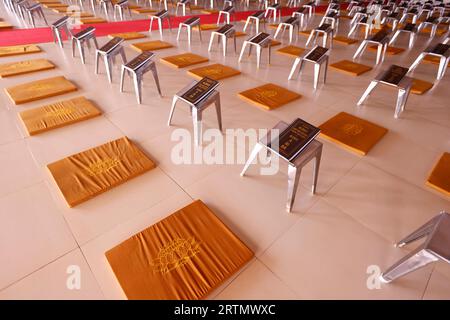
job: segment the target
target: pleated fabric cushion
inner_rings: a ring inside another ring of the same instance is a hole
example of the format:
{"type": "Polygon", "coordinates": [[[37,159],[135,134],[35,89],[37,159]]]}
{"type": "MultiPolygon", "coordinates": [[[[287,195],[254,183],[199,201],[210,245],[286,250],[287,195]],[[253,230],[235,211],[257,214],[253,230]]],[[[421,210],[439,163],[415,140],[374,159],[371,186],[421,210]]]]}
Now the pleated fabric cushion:
{"type": "Polygon", "coordinates": [[[90,199],[154,168],[155,164],[131,141],[126,136],[99,146],[52,163],[47,166],[66,201],[70,208],[90,199]]]}
{"type": "Polygon", "coordinates": [[[203,299],[211,292],[251,260],[254,254],[202,201],[198,200],[133,236],[105,253],[111,267],[128,299],[203,299]]]}

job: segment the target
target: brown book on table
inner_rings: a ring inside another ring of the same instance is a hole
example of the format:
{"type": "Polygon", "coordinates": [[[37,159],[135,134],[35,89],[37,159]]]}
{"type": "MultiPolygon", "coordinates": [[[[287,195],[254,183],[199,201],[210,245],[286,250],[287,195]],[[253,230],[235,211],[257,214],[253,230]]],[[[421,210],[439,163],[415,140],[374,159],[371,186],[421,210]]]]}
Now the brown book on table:
{"type": "Polygon", "coordinates": [[[280,133],[278,137],[274,138],[267,146],[273,148],[278,139],[278,154],[284,158],[288,161],[292,161],[305,148],[309,145],[319,133],[320,129],[305,121],[299,118],[298,118],[290,124],[287,128],[280,133]]]}
{"type": "Polygon", "coordinates": [[[182,95],[181,98],[186,101],[194,105],[198,104],[201,101],[207,97],[219,84],[219,82],[207,77],[205,77],[199,81],[191,88],[182,95]]]}
{"type": "Polygon", "coordinates": [[[153,52],[147,51],[145,51],[139,55],[135,58],[126,64],[126,68],[127,67],[133,70],[137,70],[139,68],[145,63],[152,58],[155,54],[153,52]]]}
{"type": "Polygon", "coordinates": [[[262,42],[268,38],[270,37],[270,35],[266,33],[262,32],[253,37],[249,40],[250,42],[258,44],[262,42]]]}
{"type": "Polygon", "coordinates": [[[403,78],[407,73],[409,69],[396,65],[391,65],[387,72],[386,72],[384,76],[380,81],[395,85],[398,85],[403,78]]]}
{"type": "Polygon", "coordinates": [[[328,50],[328,48],[318,46],[308,54],[305,57],[305,59],[313,61],[318,61],[328,50]]]}

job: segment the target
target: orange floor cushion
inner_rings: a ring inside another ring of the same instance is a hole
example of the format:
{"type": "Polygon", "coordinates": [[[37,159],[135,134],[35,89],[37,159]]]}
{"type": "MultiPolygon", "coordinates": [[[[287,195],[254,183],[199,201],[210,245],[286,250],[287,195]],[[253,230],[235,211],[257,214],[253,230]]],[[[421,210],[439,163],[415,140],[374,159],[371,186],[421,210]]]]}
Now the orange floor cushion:
{"type": "Polygon", "coordinates": [[[0,77],[3,78],[20,75],[34,72],[47,70],[55,68],[55,65],[46,59],[35,59],[33,60],[29,60],[0,64],[0,77]]]}
{"type": "Polygon", "coordinates": [[[182,68],[193,65],[202,63],[210,61],[208,60],[210,59],[191,53],[186,53],[182,54],[171,56],[161,58],[160,61],[174,67],[178,68],[182,68]]]}
{"type": "Polygon", "coordinates": [[[334,41],[341,44],[350,45],[354,44],[358,42],[358,40],[342,36],[337,36],[333,38],[333,42],[334,41]]]}
{"type": "Polygon", "coordinates": [[[36,45],[31,44],[33,45],[22,45],[8,46],[4,46],[0,47],[0,57],[28,54],[42,52],[41,48],[36,45]]]}
{"type": "Polygon", "coordinates": [[[277,50],[277,54],[278,53],[290,56],[291,57],[296,58],[302,54],[306,49],[299,47],[291,45],[284,47],[277,50]]]}
{"type": "Polygon", "coordinates": [[[242,74],[240,71],[224,65],[220,64],[213,64],[206,66],[197,68],[189,70],[188,73],[199,79],[206,77],[208,77],[214,80],[219,80],[242,74]]]}
{"type": "MultiPolygon", "coordinates": [[[[405,49],[397,47],[394,47],[388,46],[386,50],[386,54],[390,55],[394,55],[399,54],[405,51],[405,49]]],[[[378,50],[378,46],[376,45],[371,45],[373,46],[368,46],[368,50],[372,51],[376,51],[378,50]]]]}
{"type": "Polygon", "coordinates": [[[173,45],[167,42],[162,41],[158,40],[143,42],[142,42],[131,44],[131,47],[139,52],[150,51],[165,49],[173,47],[173,45]]]}
{"type": "Polygon", "coordinates": [[[431,187],[441,192],[442,192],[448,196],[450,196],[450,153],[445,152],[441,157],[433,169],[430,175],[427,180],[426,184],[431,187]]]}
{"type": "Polygon", "coordinates": [[[297,99],[301,98],[301,95],[274,84],[270,83],[258,87],[241,92],[238,95],[242,98],[265,109],[270,110],[278,108],[284,105],[297,99]]]}
{"type": "Polygon", "coordinates": [[[411,89],[411,93],[419,95],[421,95],[425,93],[432,88],[434,84],[430,82],[414,78],[413,77],[413,81],[411,89]]]}
{"type": "Polygon", "coordinates": [[[253,258],[254,254],[202,201],[197,200],[170,215],[164,219],[136,234],[105,253],[107,259],[115,275],[128,299],[179,300],[202,299],[240,269],[253,258]]]}
{"type": "Polygon", "coordinates": [[[78,97],[72,99],[58,102],[41,107],[23,111],[19,114],[22,121],[30,136],[68,125],[95,117],[101,114],[101,111],[90,101],[83,97],[78,97]]]}
{"type": "Polygon", "coordinates": [[[38,100],[63,94],[75,91],[77,90],[77,87],[71,82],[61,75],[56,77],[48,78],[30,82],[21,84],[6,88],[5,90],[8,95],[12,101],[16,104],[20,104],[38,100]]]}
{"type": "Polygon", "coordinates": [[[341,112],[319,126],[321,130],[320,136],[361,155],[366,155],[382,138],[389,130],[368,121],[344,112],[341,112]]]}
{"type": "Polygon", "coordinates": [[[330,64],[330,68],[353,76],[358,76],[372,70],[372,67],[366,65],[353,62],[349,60],[343,60],[336,62],[337,63],[330,64]]]}
{"type": "Polygon", "coordinates": [[[109,38],[111,39],[115,37],[119,37],[124,39],[125,40],[132,40],[137,39],[146,38],[146,35],[138,32],[129,32],[125,33],[117,33],[108,35],[109,38]]]}
{"type": "Polygon", "coordinates": [[[131,141],[126,136],[99,146],[68,157],[50,164],[47,166],[51,174],[69,207],[73,207],[117,186],[156,167],[154,162],[150,159],[131,141]]]}

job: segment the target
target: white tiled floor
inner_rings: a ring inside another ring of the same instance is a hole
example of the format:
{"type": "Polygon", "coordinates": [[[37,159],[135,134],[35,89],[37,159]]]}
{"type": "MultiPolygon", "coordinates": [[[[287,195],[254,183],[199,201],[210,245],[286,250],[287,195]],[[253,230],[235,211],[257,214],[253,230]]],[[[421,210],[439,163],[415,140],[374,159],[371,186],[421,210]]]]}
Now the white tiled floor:
{"type": "MultiPolygon", "coordinates": [[[[392,118],[396,92],[378,88],[363,107],[357,109],[356,102],[380,67],[356,78],[330,70],[327,83],[314,92],[312,88],[312,70],[308,67],[299,80],[286,80],[293,59],[276,53],[274,48],[270,67],[264,52],[262,67],[256,70],[254,55],[238,64],[236,55],[230,50],[226,58],[216,47],[208,54],[206,40],[200,45],[195,35],[191,51],[210,58],[210,62],[223,63],[242,71],[241,75],[220,82],[224,128],[263,129],[273,126],[280,120],[291,121],[298,116],[318,125],[340,111],[348,112],[388,128],[388,134],[363,158],[322,139],[324,147],[317,195],[310,195],[311,165],[304,169],[292,214],[285,213],[287,179],[284,170],[274,176],[260,176],[257,164],[250,168],[245,178],[238,176],[243,165],[176,165],[171,160],[171,151],[176,142],[170,140],[176,128],[192,129],[188,110],[180,103],[170,128],[166,126],[172,95],[194,79],[183,69],[178,70],[158,62],[161,57],[189,51],[185,37],[176,44],[175,33],[165,32],[165,40],[175,44],[173,48],[157,51],[157,65],[164,97],[158,97],[152,77],[145,75],[142,106],[137,104],[129,79],[121,95],[118,83],[119,69],[115,66],[113,84],[109,84],[102,65],[100,75],[94,75],[93,52],[89,52],[86,66],[79,59],[70,57],[70,46],[60,49],[53,44],[41,44],[44,52],[33,55],[2,58],[0,63],[36,58],[48,58],[58,67],[54,70],[9,78],[1,81],[0,114],[0,298],[121,299],[125,297],[104,256],[105,251],[195,199],[202,199],[244,241],[255,251],[256,257],[236,275],[211,294],[210,299],[299,299],[304,298],[423,299],[450,299],[450,266],[442,263],[429,266],[381,289],[369,290],[367,268],[372,265],[385,269],[413,248],[397,249],[392,244],[442,210],[450,210],[449,198],[425,186],[425,179],[443,151],[450,151],[450,105],[448,101],[449,73],[431,92],[421,96],[411,95],[406,110],[399,119],[392,118]],[[158,168],[72,209],[68,209],[46,168],[49,163],[124,135],[140,145],[157,164],[158,168]],[[82,94],[95,102],[104,113],[100,117],[28,138],[18,117],[18,112],[82,94]],[[15,107],[3,91],[6,86],[61,74],[78,85],[80,91],[15,107]],[[236,93],[271,81],[301,94],[301,99],[272,111],[263,110],[240,99],[236,93]],[[79,265],[82,274],[80,290],[67,290],[68,266],[79,265]]],[[[416,47],[399,55],[386,57],[383,67],[396,63],[407,67],[426,45],[427,37],[420,35],[416,47]]],[[[351,58],[357,47],[335,44],[330,57],[331,62],[351,58]]],[[[436,66],[423,63],[414,75],[432,82],[436,66]]],[[[209,109],[204,116],[205,128],[217,128],[217,123],[214,111],[209,109]]],[[[374,54],[366,52],[359,62],[374,66],[374,54]]],[[[147,40],[141,39],[125,43],[127,58],[137,55],[128,44],[147,40]]],[[[348,20],[342,20],[340,33],[347,30],[348,20]]],[[[297,45],[304,47],[306,38],[300,35],[297,45]]],[[[100,44],[106,43],[107,37],[99,38],[100,44]]],[[[238,39],[238,51],[245,38],[238,39]]],[[[204,39],[209,39],[209,32],[204,32],[204,39]]],[[[405,40],[395,45],[405,47],[405,40]]],[[[318,16],[311,25],[318,24],[318,16]]]]}

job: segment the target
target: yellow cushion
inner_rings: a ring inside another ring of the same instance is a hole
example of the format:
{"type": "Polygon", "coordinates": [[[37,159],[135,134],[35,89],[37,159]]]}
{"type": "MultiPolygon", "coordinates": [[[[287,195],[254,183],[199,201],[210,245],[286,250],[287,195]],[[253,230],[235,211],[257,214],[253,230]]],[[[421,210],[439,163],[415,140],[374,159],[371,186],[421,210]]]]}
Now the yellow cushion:
{"type": "Polygon", "coordinates": [[[107,259],[111,267],[128,299],[176,300],[174,299],[191,300],[204,298],[251,260],[254,254],[202,201],[197,200],[131,237],[105,253],[107,259]]]}
{"type": "Polygon", "coordinates": [[[238,95],[242,98],[251,102],[268,110],[275,109],[295,100],[301,98],[301,95],[271,83],[270,83],[252,89],[241,92],[238,95]]]}
{"type": "Polygon", "coordinates": [[[93,103],[83,97],[78,97],[73,99],[62,101],[41,107],[20,112],[20,117],[30,136],[85,120],[95,117],[101,114],[101,111],[95,107],[93,103]]]}
{"type": "Polygon", "coordinates": [[[56,77],[48,78],[44,79],[21,84],[6,88],[5,90],[8,95],[12,101],[16,104],[20,104],[46,98],[63,94],[77,90],[77,87],[71,82],[61,75],[56,77]]]}
{"type": "Polygon", "coordinates": [[[0,64],[0,77],[2,78],[19,75],[40,71],[47,70],[55,68],[55,65],[46,59],[37,59],[33,60],[27,60],[23,61],[0,64]]]}
{"type": "Polygon", "coordinates": [[[173,66],[177,68],[182,68],[193,65],[202,63],[210,61],[208,60],[210,59],[191,53],[186,53],[182,54],[161,58],[160,61],[169,65],[173,66]]]}
{"type": "Polygon", "coordinates": [[[159,50],[173,47],[173,45],[167,42],[162,41],[158,40],[153,40],[155,41],[142,42],[131,44],[131,48],[132,48],[139,52],[150,51],[159,50]]]}
{"type": "Polygon", "coordinates": [[[423,94],[429,90],[433,87],[433,83],[426,81],[414,78],[413,81],[411,89],[411,93],[420,95],[423,94]]]}
{"type": "Polygon", "coordinates": [[[450,153],[445,152],[441,157],[433,169],[430,175],[427,180],[426,184],[431,187],[439,191],[444,193],[445,195],[450,196],[450,153]]]}
{"type": "Polygon", "coordinates": [[[202,79],[200,78],[208,77],[214,80],[219,80],[235,76],[241,74],[240,71],[224,65],[220,64],[214,64],[206,66],[197,68],[189,70],[188,74],[192,75],[197,78],[202,79]]]}
{"type": "Polygon", "coordinates": [[[143,34],[138,32],[128,32],[126,33],[117,33],[108,35],[109,38],[119,37],[124,39],[125,40],[130,40],[144,38],[147,36],[143,34]]]}
{"type": "Polygon", "coordinates": [[[341,60],[341,61],[331,64],[330,63],[330,68],[353,76],[358,76],[371,70],[372,70],[372,67],[357,63],[353,62],[349,60],[341,60]]]}
{"type": "Polygon", "coordinates": [[[354,116],[345,112],[341,112],[318,127],[321,129],[320,136],[359,154],[366,155],[375,144],[386,134],[388,130],[371,122],[354,116]]]}
{"type": "Polygon", "coordinates": [[[283,54],[292,57],[296,58],[302,54],[306,49],[299,47],[291,45],[284,47],[277,50],[277,53],[283,54]]]}
{"type": "Polygon", "coordinates": [[[12,56],[17,55],[28,54],[41,52],[42,50],[36,45],[18,45],[14,46],[4,46],[0,47],[0,57],[12,56]]]}
{"type": "Polygon", "coordinates": [[[71,207],[75,206],[148,171],[154,168],[155,164],[132,142],[126,136],[99,146],[52,163],[47,166],[67,203],[71,207]]]}
{"type": "MultiPolygon", "coordinates": [[[[405,49],[397,47],[394,47],[388,46],[386,50],[386,54],[391,55],[395,55],[401,53],[405,51],[405,49]]],[[[377,51],[378,47],[377,45],[373,45],[368,47],[368,50],[373,51],[377,51]]]]}
{"type": "Polygon", "coordinates": [[[334,41],[338,43],[347,45],[351,45],[358,42],[358,40],[349,38],[347,37],[341,36],[337,36],[333,38],[333,42],[334,41]]]}

